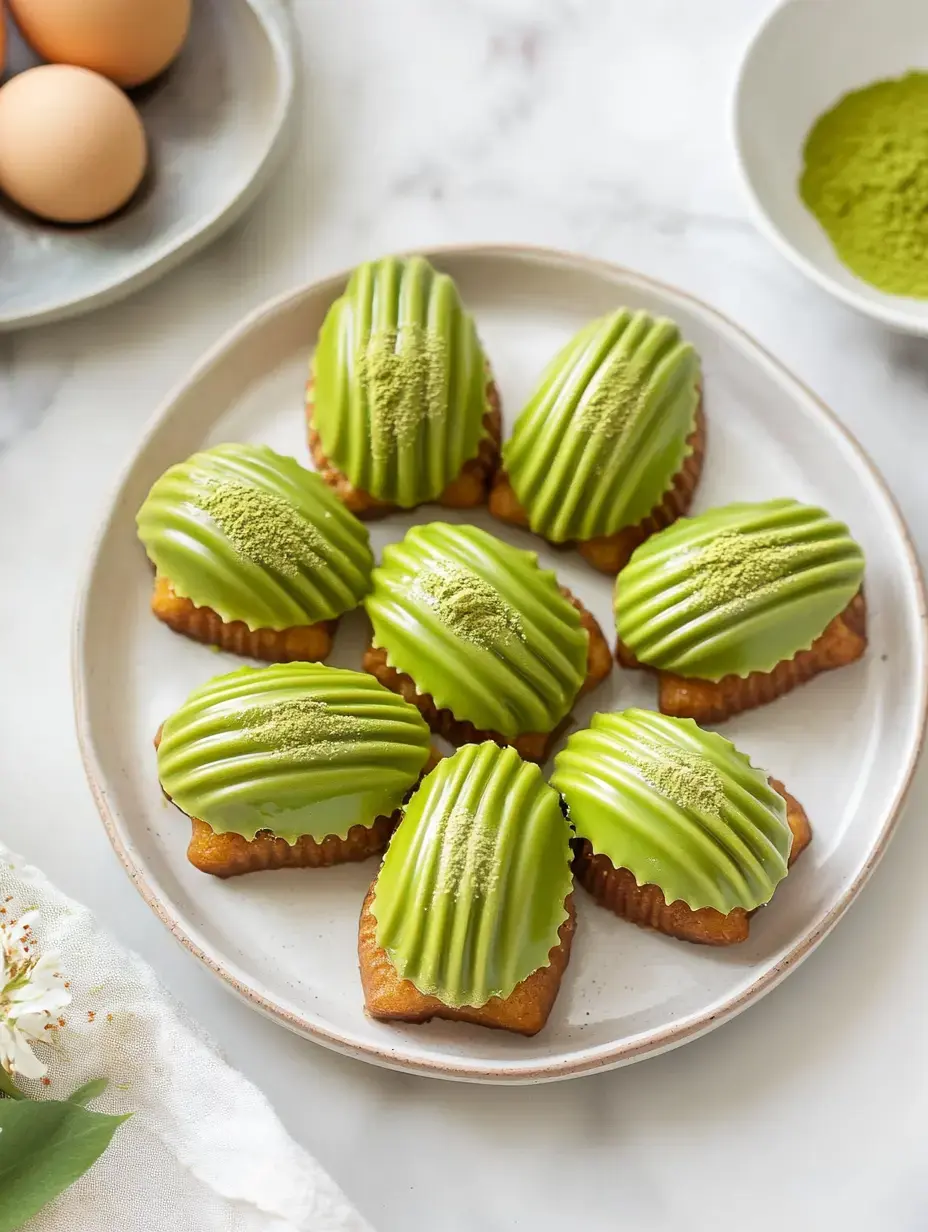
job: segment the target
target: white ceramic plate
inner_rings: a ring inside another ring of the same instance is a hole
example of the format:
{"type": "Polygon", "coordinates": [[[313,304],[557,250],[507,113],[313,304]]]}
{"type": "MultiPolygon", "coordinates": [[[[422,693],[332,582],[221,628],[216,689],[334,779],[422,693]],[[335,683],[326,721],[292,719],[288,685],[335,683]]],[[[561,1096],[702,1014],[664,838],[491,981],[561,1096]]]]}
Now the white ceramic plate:
{"type": "MultiPolygon", "coordinates": [[[[173,634],[148,613],[152,574],[135,534],[134,515],[152,483],[166,467],[202,447],[226,440],[261,440],[308,462],[302,419],[303,387],[310,347],[328,306],[345,285],[341,275],[263,307],[215,349],[157,415],[120,485],[95,548],[77,621],[74,661],[77,723],[89,780],[112,842],[143,896],[179,939],[259,1009],[310,1038],[362,1059],[428,1074],[482,1081],[533,1081],[571,1076],[632,1061],[689,1040],[737,1013],[782,979],[825,935],[855,896],[887,844],[913,769],[926,718],[926,653],[922,582],[904,526],[874,467],[821,403],[735,326],[692,298],[632,273],[578,258],[528,250],[476,249],[432,253],[433,260],[457,279],[491,356],[510,423],[545,361],[585,321],[622,303],[672,315],[703,355],[710,450],[697,505],[788,495],[820,503],[848,522],[867,552],[871,648],[863,662],[819,678],[782,700],[730,723],[724,731],[760,764],[782,778],[808,809],[816,839],[767,909],[756,916],[748,944],[720,952],[689,945],[627,925],[579,894],[579,927],[570,964],[549,1024],[534,1040],[454,1023],[391,1027],[365,1018],[356,961],[357,912],[377,863],[258,874],[221,883],[194,870],[184,858],[190,823],[161,797],[151,740],[158,726],[195,685],[240,663],[173,634]]],[[[611,633],[611,583],[570,552],[554,552],[523,532],[507,530],[479,509],[468,517],[513,542],[533,546],[611,633]]],[[[618,672],[576,711],[582,724],[595,709],[656,704],[655,686],[644,674],[618,672]]],[[[359,667],[367,620],[357,612],[342,622],[333,662],[359,667]]],[[[416,522],[449,515],[434,510],[371,524],[377,548],[416,522]]]]}
{"type": "Polygon", "coordinates": [[[886,294],[855,276],[838,258],[825,232],[797,195],[804,143],[815,120],[847,93],[880,79],[900,76],[912,69],[928,69],[928,7],[923,0],[784,0],[765,21],[745,54],[734,97],[734,143],[755,217],[762,230],[802,272],[850,306],[893,327],[928,336],[928,301],[886,294]]]}
{"type": "MultiPolygon", "coordinates": [[[[156,82],[132,92],[148,133],[152,166],[138,197],[126,211],[98,225],[78,228],[57,227],[28,216],[5,201],[0,202],[0,331],[67,317],[109,303],[150,282],[228,227],[255,197],[272,171],[295,87],[290,28],[280,0],[195,0],[190,35],[176,63],[156,82]]],[[[11,44],[10,72],[28,68],[36,60],[18,38],[11,44]]]]}

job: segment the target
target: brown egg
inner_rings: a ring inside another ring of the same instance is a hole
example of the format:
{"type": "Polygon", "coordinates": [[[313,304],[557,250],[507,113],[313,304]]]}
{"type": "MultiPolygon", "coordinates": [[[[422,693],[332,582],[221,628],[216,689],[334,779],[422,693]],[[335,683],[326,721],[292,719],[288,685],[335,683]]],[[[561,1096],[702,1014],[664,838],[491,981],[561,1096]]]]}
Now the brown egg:
{"type": "Polygon", "coordinates": [[[0,89],[0,190],[26,210],[56,222],[85,223],[103,218],[126,203],[138,187],[146,168],[147,152],[145,133],[138,113],[124,93],[104,77],[79,67],[45,64],[14,77],[0,89]]]}
{"type": "Polygon", "coordinates": [[[9,6],[25,38],[42,57],[50,62],[76,65],[95,70],[126,88],[138,85],[158,75],[176,58],[188,33],[192,0],[9,0],[9,6]]]}
{"type": "Polygon", "coordinates": [[[0,75],[2,75],[5,64],[6,37],[5,28],[5,17],[3,5],[3,0],[0,0],[0,75]]]}

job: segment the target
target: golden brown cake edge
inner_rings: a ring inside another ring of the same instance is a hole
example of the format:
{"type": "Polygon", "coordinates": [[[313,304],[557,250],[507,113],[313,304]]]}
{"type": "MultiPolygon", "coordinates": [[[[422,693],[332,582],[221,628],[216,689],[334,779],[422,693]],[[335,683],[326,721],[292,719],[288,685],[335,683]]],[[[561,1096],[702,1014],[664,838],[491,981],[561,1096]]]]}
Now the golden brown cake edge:
{"type": "Polygon", "coordinates": [[[151,609],[156,618],[176,632],[201,643],[212,645],[229,652],[267,662],[321,662],[331,653],[339,618],[278,630],[263,628],[252,630],[243,621],[225,622],[212,608],[196,606],[191,600],[177,596],[169,579],[159,575],[155,578],[151,601],[151,609]]]}
{"type": "Polygon", "coordinates": [[[867,648],[865,596],[862,588],[852,599],[846,608],[833,619],[808,650],[800,651],[792,659],[780,661],[770,672],[755,672],[745,677],[729,675],[716,682],[684,677],[642,664],[620,641],[616,648],[616,659],[623,668],[645,670],[657,675],[659,683],[659,707],[662,713],[673,717],[690,718],[702,724],[719,723],[739,713],[770,703],[824,672],[846,666],[863,656],[867,648]]]}
{"type": "Polygon", "coordinates": [[[376,880],[367,892],[360,914],[358,952],[360,974],[367,1014],[380,1021],[422,1024],[434,1018],[466,1022],[482,1026],[506,1030],[527,1036],[535,1035],[545,1026],[558,994],[563,976],[568,964],[577,921],[572,893],[564,900],[568,916],[560,927],[558,944],[549,951],[549,964],[537,970],[520,983],[507,998],[493,997],[482,1007],[449,1007],[435,997],[421,993],[411,982],[400,977],[385,952],[376,942],[376,920],[371,909],[376,885],[376,880]]]}
{"type": "MultiPolygon", "coordinates": [[[[639,885],[631,870],[615,867],[606,854],[594,853],[588,840],[579,838],[575,842],[574,874],[577,880],[598,904],[627,921],[681,940],[712,946],[725,946],[740,943],[748,939],[752,912],[737,907],[727,914],[710,907],[693,909],[680,899],[668,905],[660,888],[653,884],[639,885]]],[[[788,863],[790,868],[812,840],[812,832],[808,817],[799,801],[787,791],[779,780],[771,778],[769,783],[786,801],[788,822],[793,837],[788,863]]]]}

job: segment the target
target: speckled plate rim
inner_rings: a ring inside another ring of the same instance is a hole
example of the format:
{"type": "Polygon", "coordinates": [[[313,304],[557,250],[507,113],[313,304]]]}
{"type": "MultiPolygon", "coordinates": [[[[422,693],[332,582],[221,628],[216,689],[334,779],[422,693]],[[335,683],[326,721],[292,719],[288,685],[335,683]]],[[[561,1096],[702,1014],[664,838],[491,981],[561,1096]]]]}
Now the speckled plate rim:
{"type": "Polygon", "coordinates": [[[870,457],[831,409],[744,330],[715,309],[689,293],[616,264],[556,250],[516,245],[453,245],[419,250],[440,264],[442,257],[519,259],[570,272],[590,273],[609,282],[634,283],[686,303],[710,319],[715,327],[751,349],[756,360],[780,380],[791,383],[833,430],[844,438],[856,460],[885,498],[905,554],[918,610],[917,661],[914,665],[918,723],[898,788],[887,804],[869,855],[853,881],[778,963],[764,972],[744,990],[724,1002],[663,1029],[646,1032],[625,1042],[586,1049],[567,1058],[526,1067],[471,1065],[396,1056],[393,1050],[366,1045],[283,1008],[251,987],[209,953],[196,928],[174,915],[161,899],[157,886],[136,858],[123,820],[110,800],[110,790],[93,739],[87,697],[88,664],[84,658],[88,600],[104,542],[118,514],[121,495],[148,444],[183,392],[217,367],[252,329],[310,295],[331,295],[346,280],[349,270],[285,293],[259,307],[219,340],[162,404],[150,420],[107,505],[108,511],[93,546],[78,599],[72,641],[72,683],[77,737],[89,786],[112,846],[143,899],[178,940],[252,1007],[298,1034],[341,1053],[380,1066],[444,1079],[482,1083],[523,1084],[562,1080],[615,1068],[670,1050],[703,1035],[735,1017],[774,988],[817,947],[851,905],[881,859],[894,832],[924,745],[928,723],[928,616],[925,583],[913,541],[894,497],[870,457]]]}
{"type": "Polygon", "coordinates": [[[236,221],[259,195],[275,170],[278,156],[283,152],[285,136],[296,88],[296,68],[291,19],[281,0],[243,0],[257,18],[272,50],[277,71],[277,89],[276,104],[266,143],[247,183],[228,201],[191,224],[174,238],[147,250],[145,262],[135,273],[115,279],[98,290],[20,313],[0,314],[0,334],[81,315],[113,303],[154,282],[215,239],[236,221]]]}

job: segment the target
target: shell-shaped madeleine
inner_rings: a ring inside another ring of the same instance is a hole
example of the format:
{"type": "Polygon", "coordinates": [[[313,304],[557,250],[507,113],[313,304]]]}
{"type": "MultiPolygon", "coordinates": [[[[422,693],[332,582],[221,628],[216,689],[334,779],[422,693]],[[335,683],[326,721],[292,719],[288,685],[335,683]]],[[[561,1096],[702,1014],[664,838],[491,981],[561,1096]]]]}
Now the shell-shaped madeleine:
{"type": "Polygon", "coordinates": [[[356,488],[405,508],[436,499],[467,461],[477,456],[485,430],[482,419],[488,408],[486,362],[472,317],[464,310],[455,282],[421,257],[388,258],[357,267],[344,293],[330,308],[322,325],[314,361],[313,421],[326,455],[356,488]]]}
{"type": "Polygon", "coordinates": [[[412,528],[401,542],[386,546],[365,605],[372,623],[374,645],[387,651],[389,665],[413,678],[419,692],[431,694],[437,707],[450,709],[456,718],[511,738],[526,732],[550,732],[569,711],[585,678],[588,638],[576,609],[560,591],[554,573],[539,568],[536,553],[517,549],[473,526],[434,523],[412,528]]]}
{"type": "Polygon", "coordinates": [[[242,621],[250,628],[284,629],[331,619],[356,607],[369,588],[373,561],[367,530],[341,503],[318,475],[263,445],[223,444],[196,454],[166,471],[154,484],[137,516],[138,534],[158,573],[169,580],[176,594],[215,611],[225,622],[242,621]]]}
{"type": "Polygon", "coordinates": [[[699,728],[692,720],[673,718],[637,708],[618,713],[596,713],[589,728],[573,734],[557,757],[551,783],[561,794],[578,835],[589,841],[595,854],[605,854],[616,868],[630,869],[639,885],[656,884],[668,903],[683,901],[695,910],[709,906],[725,914],[737,907],[751,910],[767,902],[786,873],[791,840],[784,798],[771,787],[767,776],[722,736],[699,728]]]}
{"type": "Polygon", "coordinates": [[[233,832],[250,839],[265,829],[293,844],[304,835],[319,841],[332,834],[344,839],[353,825],[370,826],[378,816],[389,816],[400,804],[421,773],[430,753],[430,733],[417,710],[366,674],[307,662],[241,669],[215,678],[197,689],[163,725],[158,751],[158,772],[163,789],[182,811],[209,824],[216,833],[233,832]]]}
{"type": "Polygon", "coordinates": [[[454,1007],[483,1005],[492,997],[507,998],[521,981],[549,962],[549,951],[559,943],[558,931],[567,914],[564,903],[571,889],[569,831],[557,794],[546,784],[538,767],[523,762],[514,750],[488,743],[465,746],[428,775],[407,804],[404,817],[392,838],[376,882],[372,910],[377,923],[377,939],[400,976],[411,981],[419,991],[454,1007]]]}
{"type": "Polygon", "coordinates": [[[846,526],[821,509],[783,499],[754,504],[733,504],[680,520],[639,547],[617,579],[615,604],[619,640],[645,665],[685,676],[711,680],[768,671],[811,645],[856,594],[863,580],[864,555],[846,526]]]}
{"type": "Polygon", "coordinates": [[[651,317],[647,312],[621,309],[586,326],[555,356],[516,422],[502,453],[510,484],[527,513],[532,530],[555,543],[610,535],[642,521],[662,499],[691,449],[686,440],[694,429],[700,394],[699,358],[671,320],[651,317]]]}

